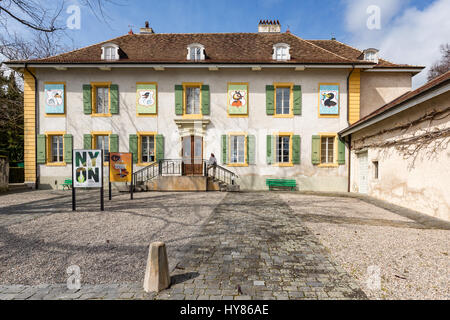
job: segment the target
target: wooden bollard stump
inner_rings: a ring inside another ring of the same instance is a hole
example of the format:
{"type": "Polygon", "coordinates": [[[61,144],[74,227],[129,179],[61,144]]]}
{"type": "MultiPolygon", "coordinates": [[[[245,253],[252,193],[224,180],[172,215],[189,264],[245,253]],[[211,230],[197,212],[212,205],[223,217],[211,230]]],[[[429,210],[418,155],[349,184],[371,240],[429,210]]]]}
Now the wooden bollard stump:
{"type": "Polygon", "coordinates": [[[158,292],[168,288],[170,285],[170,278],[167,254],[165,244],[164,242],[155,242],[150,244],[148,257],[147,264],[144,281],[144,290],[147,292],[158,292]]]}

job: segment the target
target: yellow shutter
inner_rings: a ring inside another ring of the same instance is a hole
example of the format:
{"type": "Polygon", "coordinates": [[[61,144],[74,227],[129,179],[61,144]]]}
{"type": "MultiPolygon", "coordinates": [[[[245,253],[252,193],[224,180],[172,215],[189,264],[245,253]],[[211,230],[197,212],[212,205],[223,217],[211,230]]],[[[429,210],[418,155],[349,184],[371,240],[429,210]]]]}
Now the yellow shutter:
{"type": "Polygon", "coordinates": [[[360,118],[360,69],[355,69],[351,75],[349,79],[349,120],[350,124],[357,122],[360,118]]]}

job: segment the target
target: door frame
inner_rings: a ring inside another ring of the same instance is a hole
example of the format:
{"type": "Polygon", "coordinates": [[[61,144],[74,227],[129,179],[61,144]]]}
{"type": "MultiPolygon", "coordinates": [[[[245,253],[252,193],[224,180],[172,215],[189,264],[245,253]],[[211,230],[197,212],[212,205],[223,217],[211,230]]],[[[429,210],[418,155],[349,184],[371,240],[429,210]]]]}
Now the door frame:
{"type": "Polygon", "coordinates": [[[204,136],[192,134],[181,137],[181,154],[183,163],[182,164],[182,176],[198,176],[203,175],[203,168],[204,144],[204,136]],[[186,138],[190,138],[190,145],[191,149],[190,152],[191,164],[185,164],[184,161],[185,158],[184,153],[184,141],[186,138]],[[201,147],[202,147],[200,159],[201,159],[201,163],[196,165],[195,161],[196,157],[195,156],[195,142],[196,138],[201,138],[201,147]]]}

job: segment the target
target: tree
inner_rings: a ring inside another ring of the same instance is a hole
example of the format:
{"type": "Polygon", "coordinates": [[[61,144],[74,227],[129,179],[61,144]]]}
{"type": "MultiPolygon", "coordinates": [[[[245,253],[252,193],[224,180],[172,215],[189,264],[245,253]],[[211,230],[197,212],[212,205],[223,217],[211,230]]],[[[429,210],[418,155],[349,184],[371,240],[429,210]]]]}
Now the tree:
{"type": "MultiPolygon", "coordinates": [[[[65,5],[65,0],[54,0],[50,2],[39,0],[0,0],[0,62],[5,59],[10,60],[25,60],[49,57],[71,49],[66,43],[71,40],[65,30],[64,20],[61,16],[65,5]]],[[[6,67],[2,64],[0,68],[0,151],[7,154],[11,161],[23,161],[23,138],[24,134],[23,111],[23,75],[6,67]]],[[[79,0],[79,5],[88,8],[100,20],[106,23],[109,18],[105,13],[104,6],[108,3],[119,4],[109,0],[79,0]]]]}
{"type": "Polygon", "coordinates": [[[449,71],[450,69],[450,43],[446,43],[448,44],[443,44],[440,46],[440,50],[442,54],[441,60],[435,63],[430,69],[428,73],[428,81],[430,81],[435,78],[449,71]]]}
{"type": "Polygon", "coordinates": [[[16,81],[15,72],[10,72],[8,76],[6,71],[0,72],[0,149],[9,156],[10,161],[19,162],[23,160],[24,127],[23,108],[23,92],[16,81]]]}

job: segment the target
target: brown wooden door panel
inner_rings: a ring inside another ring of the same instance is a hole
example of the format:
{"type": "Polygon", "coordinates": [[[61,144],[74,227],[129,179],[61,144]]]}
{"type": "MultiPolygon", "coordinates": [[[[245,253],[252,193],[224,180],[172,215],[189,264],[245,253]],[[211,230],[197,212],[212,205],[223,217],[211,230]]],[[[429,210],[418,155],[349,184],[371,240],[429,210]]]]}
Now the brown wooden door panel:
{"type": "Polygon", "coordinates": [[[189,136],[187,137],[183,137],[182,145],[183,147],[182,153],[183,157],[183,175],[203,175],[203,137],[189,136]]]}

